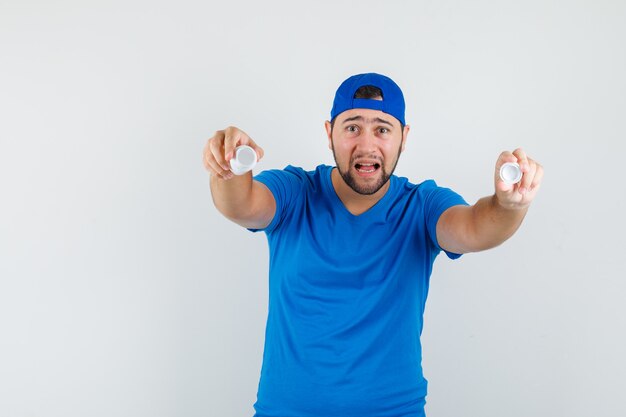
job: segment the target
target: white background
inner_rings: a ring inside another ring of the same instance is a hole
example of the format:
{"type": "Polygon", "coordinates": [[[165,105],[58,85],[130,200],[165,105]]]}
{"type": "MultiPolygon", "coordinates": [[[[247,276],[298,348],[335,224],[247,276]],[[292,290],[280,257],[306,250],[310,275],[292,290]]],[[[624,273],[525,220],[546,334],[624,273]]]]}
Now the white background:
{"type": "Polygon", "coordinates": [[[261,363],[267,304],[267,247],[263,234],[252,234],[223,219],[212,205],[208,175],[201,164],[202,148],[214,131],[235,124],[251,135],[267,152],[258,169],[281,168],[290,163],[312,170],[318,163],[333,163],[323,128],[337,85],[351,74],[374,71],[391,76],[404,90],[411,133],[396,173],[417,182],[430,178],[461,193],[470,203],[493,192],[492,171],[499,152],[520,146],[545,166],[545,182],[519,233],[501,247],[453,262],[439,256],[432,279],[423,335],[425,375],[429,381],[428,417],[625,416],[626,336],[623,163],[626,137],[626,3],[619,1],[308,1],[127,1],[121,2],[0,0],[0,415],[14,417],[157,416],[252,416],[261,363]]]}

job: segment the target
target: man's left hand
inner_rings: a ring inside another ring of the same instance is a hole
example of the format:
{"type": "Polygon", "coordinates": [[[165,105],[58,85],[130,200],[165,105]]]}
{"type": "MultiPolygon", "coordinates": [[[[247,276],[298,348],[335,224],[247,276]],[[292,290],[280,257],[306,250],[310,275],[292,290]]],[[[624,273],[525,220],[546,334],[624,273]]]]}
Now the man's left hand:
{"type": "Polygon", "coordinates": [[[506,208],[513,209],[524,209],[528,207],[535,197],[540,187],[543,176],[543,167],[534,160],[527,156],[523,149],[519,148],[512,152],[506,151],[501,153],[496,163],[495,178],[495,184],[496,196],[499,204],[506,208]],[[522,172],[522,178],[517,184],[508,184],[500,178],[500,168],[507,162],[518,163],[522,172]]]}

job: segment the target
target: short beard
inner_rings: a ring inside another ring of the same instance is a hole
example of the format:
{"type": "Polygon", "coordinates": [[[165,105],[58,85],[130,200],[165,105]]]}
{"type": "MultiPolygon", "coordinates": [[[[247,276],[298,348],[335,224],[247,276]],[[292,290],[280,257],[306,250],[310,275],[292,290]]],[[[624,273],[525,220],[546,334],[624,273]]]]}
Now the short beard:
{"type": "Polygon", "coordinates": [[[331,140],[333,146],[332,147],[333,155],[337,169],[346,184],[357,193],[363,195],[372,195],[379,191],[389,180],[396,168],[400,156],[402,145],[402,141],[400,142],[400,146],[393,166],[391,172],[387,173],[384,165],[384,161],[381,160],[380,167],[382,174],[379,181],[369,186],[360,186],[351,172],[351,168],[354,162],[360,155],[354,157],[350,160],[347,172],[343,172],[337,161],[334,146],[334,141],[331,140]]]}

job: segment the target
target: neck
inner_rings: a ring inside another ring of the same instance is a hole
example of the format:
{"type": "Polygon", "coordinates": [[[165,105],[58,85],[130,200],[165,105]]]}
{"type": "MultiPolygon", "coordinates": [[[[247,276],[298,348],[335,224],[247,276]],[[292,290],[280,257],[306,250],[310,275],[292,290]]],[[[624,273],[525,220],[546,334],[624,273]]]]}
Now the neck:
{"type": "Polygon", "coordinates": [[[339,173],[336,167],[331,171],[331,179],[334,190],[348,211],[354,215],[359,215],[365,212],[375,205],[386,193],[390,185],[391,179],[384,184],[376,193],[369,195],[360,194],[355,191],[349,186],[348,186],[339,173]]]}

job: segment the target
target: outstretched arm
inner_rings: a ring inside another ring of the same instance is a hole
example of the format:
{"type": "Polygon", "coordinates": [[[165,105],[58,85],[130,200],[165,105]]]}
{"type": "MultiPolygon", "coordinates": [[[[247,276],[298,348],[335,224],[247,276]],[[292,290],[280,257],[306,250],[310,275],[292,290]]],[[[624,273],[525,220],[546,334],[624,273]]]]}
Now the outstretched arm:
{"type": "Polygon", "coordinates": [[[253,148],[257,154],[257,159],[262,159],[263,151],[246,133],[234,127],[229,127],[223,130],[217,131],[213,137],[208,140],[203,153],[203,161],[205,168],[211,173],[210,184],[213,201],[217,209],[227,218],[244,227],[261,229],[270,224],[276,209],[276,204],[272,193],[264,184],[253,180],[251,171],[239,176],[232,174],[228,161],[234,156],[235,147],[242,145],[247,145],[253,148]]]}
{"type": "Polygon", "coordinates": [[[528,157],[522,149],[518,149],[513,152],[503,152],[498,158],[494,177],[496,194],[481,199],[472,206],[454,206],[445,211],[441,216],[437,224],[437,238],[440,246],[445,250],[455,253],[464,253],[481,251],[500,245],[514,234],[521,224],[528,210],[540,187],[543,175],[543,168],[540,164],[528,157]],[[523,175],[519,183],[511,185],[504,182],[499,175],[500,167],[507,162],[516,162],[520,165],[523,175]]]}

